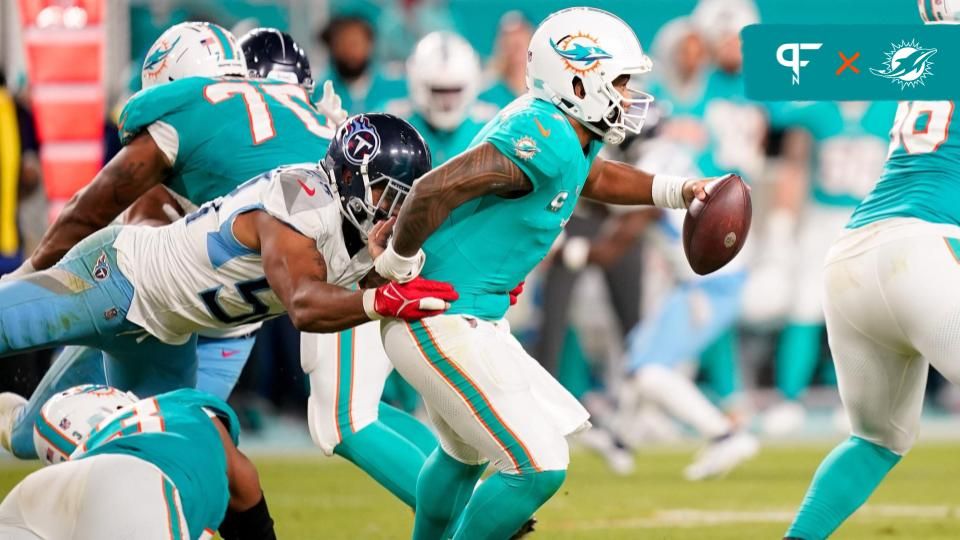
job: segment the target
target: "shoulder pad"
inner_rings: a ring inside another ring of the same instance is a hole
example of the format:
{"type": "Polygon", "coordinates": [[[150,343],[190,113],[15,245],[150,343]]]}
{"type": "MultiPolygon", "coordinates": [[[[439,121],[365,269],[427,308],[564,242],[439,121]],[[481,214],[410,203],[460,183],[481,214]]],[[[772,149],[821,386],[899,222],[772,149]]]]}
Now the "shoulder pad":
{"type": "Polygon", "coordinates": [[[263,190],[261,202],[265,211],[275,218],[287,224],[305,236],[319,238],[329,227],[327,213],[339,215],[339,206],[333,194],[327,175],[318,167],[309,165],[278,168],[272,172],[268,187],[263,190]]]}
{"type": "Polygon", "coordinates": [[[122,144],[126,144],[143,130],[153,123],[164,118],[168,115],[195,105],[203,98],[203,88],[215,80],[201,77],[191,77],[156,86],[140,91],[129,98],[121,113],[118,124],[122,144]]]}

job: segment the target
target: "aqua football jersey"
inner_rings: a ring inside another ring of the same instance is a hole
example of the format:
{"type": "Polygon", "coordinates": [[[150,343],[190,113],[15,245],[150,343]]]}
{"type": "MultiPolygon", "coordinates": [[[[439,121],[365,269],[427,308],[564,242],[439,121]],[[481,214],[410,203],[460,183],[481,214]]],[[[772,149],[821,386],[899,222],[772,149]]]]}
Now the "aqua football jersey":
{"type": "Polygon", "coordinates": [[[810,196],[814,202],[821,205],[853,208],[868,194],[881,174],[884,159],[887,151],[889,127],[893,119],[896,106],[890,102],[862,103],[817,102],[802,105],[786,115],[791,118],[794,126],[798,126],[810,132],[813,144],[810,168],[810,196]]]}
{"type": "Polygon", "coordinates": [[[507,85],[503,80],[498,80],[488,87],[479,94],[478,99],[485,102],[491,103],[499,107],[505,107],[518,97],[507,85]]]}
{"type": "Polygon", "coordinates": [[[121,114],[119,125],[123,145],[156,122],[174,130],[176,150],[167,187],[197,206],[226,194],[250,178],[282,165],[320,161],[324,156],[333,133],[326,125],[326,119],[314,108],[304,90],[298,86],[278,81],[203,78],[192,77],[149,88],[132,96],[121,114]]]}
{"type": "Polygon", "coordinates": [[[191,538],[199,538],[205,529],[216,530],[224,518],[229,499],[226,456],[220,436],[211,420],[209,412],[226,420],[234,443],[238,443],[239,421],[233,410],[223,401],[211,395],[192,389],[181,389],[141,401],[93,431],[83,446],[74,453],[72,460],[102,454],[126,454],[146,461],[160,468],[177,488],[191,538]]]}
{"type": "Polygon", "coordinates": [[[760,173],[763,165],[763,146],[769,121],[769,111],[766,105],[748,100],[745,96],[742,74],[730,74],[717,69],[707,75],[701,103],[691,108],[692,112],[699,113],[708,131],[708,144],[699,156],[697,164],[705,176],[716,176],[732,172],[738,173],[748,181],[755,181],[756,175],[760,173]]]}
{"type": "Polygon", "coordinates": [[[960,225],[960,122],[951,121],[954,114],[954,102],[934,102],[915,101],[900,103],[890,134],[890,150],[880,179],[873,190],[856,209],[847,227],[856,228],[884,219],[899,217],[915,218],[930,222],[960,225]]]}
{"type": "Polygon", "coordinates": [[[454,210],[448,218],[430,237],[424,246],[427,257],[422,274],[427,278],[451,283],[461,296],[447,312],[467,314],[489,320],[501,319],[509,306],[508,293],[544,258],[573,211],[594,159],[602,147],[602,141],[593,141],[585,152],[566,116],[551,103],[526,95],[517,99],[486,125],[471,143],[471,147],[488,142],[512,161],[526,174],[533,186],[532,192],[516,199],[487,195],[467,202],[454,210]]]}
{"type": "Polygon", "coordinates": [[[424,139],[430,151],[433,166],[437,167],[468,148],[479,131],[484,127],[484,123],[469,116],[453,132],[440,131],[432,128],[420,114],[415,113],[407,118],[408,122],[415,127],[424,139]]]}

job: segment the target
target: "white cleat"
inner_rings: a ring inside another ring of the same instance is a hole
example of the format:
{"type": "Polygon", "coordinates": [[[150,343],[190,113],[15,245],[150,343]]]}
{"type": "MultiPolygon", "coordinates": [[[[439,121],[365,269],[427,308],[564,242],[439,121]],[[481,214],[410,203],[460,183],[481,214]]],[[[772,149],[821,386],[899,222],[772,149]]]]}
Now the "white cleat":
{"type": "Polygon", "coordinates": [[[28,400],[17,394],[9,392],[0,393],[0,445],[7,451],[12,453],[12,432],[15,421],[20,411],[26,404],[28,400]]]}
{"type": "Polygon", "coordinates": [[[633,453],[617,442],[610,432],[601,428],[595,427],[580,434],[578,438],[583,445],[601,455],[605,460],[611,471],[620,476],[626,476],[632,474],[635,469],[635,463],[633,453]]]}
{"type": "Polygon", "coordinates": [[[795,401],[785,401],[769,408],[763,415],[761,419],[761,428],[764,434],[775,436],[785,436],[799,431],[803,426],[806,420],[806,409],[799,403],[795,401]]]}
{"type": "Polygon", "coordinates": [[[759,449],[759,443],[753,435],[745,432],[737,432],[710,444],[699,453],[695,461],[684,470],[684,475],[687,480],[696,481],[717,477],[725,475],[744,462],[755,456],[759,449]]]}

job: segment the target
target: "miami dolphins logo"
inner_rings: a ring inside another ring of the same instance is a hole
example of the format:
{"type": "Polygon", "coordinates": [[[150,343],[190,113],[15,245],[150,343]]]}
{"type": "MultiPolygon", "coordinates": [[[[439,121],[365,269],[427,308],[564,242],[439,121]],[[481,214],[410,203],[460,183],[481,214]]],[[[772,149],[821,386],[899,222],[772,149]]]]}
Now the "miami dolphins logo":
{"type": "Polygon", "coordinates": [[[892,50],[886,54],[886,60],[882,69],[870,68],[870,72],[877,76],[889,79],[899,84],[901,89],[908,87],[914,87],[924,84],[924,79],[933,74],[931,69],[934,63],[930,59],[938,50],[934,48],[922,48],[915,39],[909,42],[903,41],[899,44],[891,44],[892,50]]]}
{"type": "Polygon", "coordinates": [[[365,159],[370,160],[380,151],[380,137],[376,129],[365,115],[359,115],[348,123],[345,127],[346,132],[342,139],[344,156],[349,162],[355,165],[362,165],[365,159]]]}
{"type": "Polygon", "coordinates": [[[143,70],[144,74],[152,77],[156,77],[162,69],[166,66],[169,55],[180,40],[180,36],[175,40],[171,45],[167,46],[166,42],[162,41],[157,49],[151,52],[144,61],[143,70]]]}
{"type": "Polygon", "coordinates": [[[554,51],[563,59],[566,69],[575,73],[582,74],[591,72],[598,68],[601,60],[613,58],[612,56],[600,47],[597,39],[589,34],[579,33],[565,36],[554,42],[551,38],[550,43],[554,51]]]}

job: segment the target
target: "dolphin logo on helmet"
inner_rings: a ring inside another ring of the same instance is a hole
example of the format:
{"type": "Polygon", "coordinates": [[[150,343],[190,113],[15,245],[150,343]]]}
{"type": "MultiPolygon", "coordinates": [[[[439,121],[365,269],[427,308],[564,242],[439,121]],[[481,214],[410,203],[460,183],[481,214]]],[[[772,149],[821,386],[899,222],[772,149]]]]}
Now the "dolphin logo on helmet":
{"type": "Polygon", "coordinates": [[[550,45],[566,62],[568,69],[578,73],[585,73],[597,68],[600,60],[613,58],[613,57],[598,45],[595,37],[582,33],[570,36],[565,36],[556,42],[550,39],[550,45]],[[572,62],[580,63],[580,66],[574,66],[572,62]]]}

